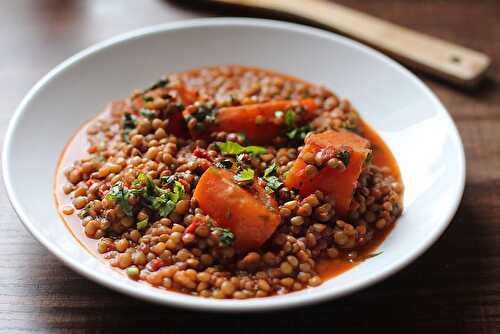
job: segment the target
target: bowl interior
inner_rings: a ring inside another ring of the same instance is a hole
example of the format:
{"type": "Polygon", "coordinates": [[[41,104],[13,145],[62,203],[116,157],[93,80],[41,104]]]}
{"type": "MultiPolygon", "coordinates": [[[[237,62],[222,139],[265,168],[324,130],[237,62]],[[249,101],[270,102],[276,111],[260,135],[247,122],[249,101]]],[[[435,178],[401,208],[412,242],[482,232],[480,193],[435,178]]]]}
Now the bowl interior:
{"type": "Polygon", "coordinates": [[[410,262],[434,242],[447,225],[458,205],[464,186],[464,165],[463,148],[455,127],[441,104],[421,82],[400,66],[374,51],[339,36],[300,26],[263,20],[213,19],[190,21],[150,28],[113,39],[83,52],[60,65],[37,84],[23,101],[12,120],[5,143],[3,159],[6,186],[15,209],[30,231],[55,254],[77,271],[103,284],[145,299],[168,304],[211,309],[242,310],[291,306],[346,294],[381,279],[410,262]],[[165,292],[129,280],[90,255],[80,247],[61,221],[54,206],[52,193],[56,164],[65,144],[78,128],[102,109],[108,101],[126,96],[135,88],[147,86],[162,74],[201,66],[219,64],[234,64],[251,65],[275,70],[325,85],[341,96],[349,98],[365,119],[375,127],[393,151],[400,166],[406,189],[404,201],[405,210],[396,227],[381,247],[382,254],[365,262],[316,288],[284,296],[242,301],[216,301],[165,292]]]}

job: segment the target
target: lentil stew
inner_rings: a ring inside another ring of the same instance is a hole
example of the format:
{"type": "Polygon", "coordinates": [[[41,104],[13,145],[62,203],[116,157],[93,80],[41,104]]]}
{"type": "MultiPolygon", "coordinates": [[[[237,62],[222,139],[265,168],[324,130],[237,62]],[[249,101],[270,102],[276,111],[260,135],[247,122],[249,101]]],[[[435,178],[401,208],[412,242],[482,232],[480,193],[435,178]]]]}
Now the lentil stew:
{"type": "Polygon", "coordinates": [[[66,146],[56,173],[55,198],[65,223],[71,232],[84,247],[133,279],[146,282],[159,288],[203,297],[243,299],[283,294],[315,286],[369,258],[391,230],[402,211],[403,186],[397,164],[389,149],[373,129],[364,122],[350,102],[337,96],[328,89],[285,75],[257,68],[230,65],[202,68],[169,75],[144,90],[138,90],[124,100],[111,102],[104,112],[84,126],[66,146]]]}

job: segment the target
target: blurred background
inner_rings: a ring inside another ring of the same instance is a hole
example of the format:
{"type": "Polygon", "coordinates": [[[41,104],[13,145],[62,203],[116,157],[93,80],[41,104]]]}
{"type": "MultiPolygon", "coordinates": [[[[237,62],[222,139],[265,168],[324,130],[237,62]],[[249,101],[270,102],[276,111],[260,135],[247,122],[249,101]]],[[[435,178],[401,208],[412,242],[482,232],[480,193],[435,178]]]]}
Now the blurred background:
{"type": "MultiPolygon", "coordinates": [[[[201,314],[150,305],[110,291],[72,272],[50,254],[25,231],[9,204],[4,192],[0,192],[0,251],[4,259],[0,264],[0,333],[76,332],[81,333],[140,332],[146,328],[163,332],[206,331],[209,324],[214,330],[253,334],[271,331],[302,333],[317,330],[359,332],[396,330],[411,333],[452,331],[456,333],[500,333],[500,259],[498,248],[500,241],[500,197],[497,189],[500,184],[500,159],[498,143],[500,139],[500,96],[498,92],[500,49],[500,2],[496,0],[469,1],[417,0],[340,0],[336,2],[412,29],[484,52],[492,58],[492,65],[485,80],[474,90],[464,90],[419,72],[415,73],[438,95],[456,122],[465,145],[468,166],[467,185],[462,204],[451,226],[438,243],[412,265],[381,283],[347,298],[304,309],[260,315],[230,315],[201,314]]],[[[0,133],[2,138],[14,109],[32,85],[58,63],[86,47],[115,35],[146,26],[191,18],[217,16],[256,16],[286,20],[298,19],[272,13],[214,6],[208,2],[193,1],[131,0],[8,0],[0,2],[0,91],[2,95],[0,118],[0,133]]]]}

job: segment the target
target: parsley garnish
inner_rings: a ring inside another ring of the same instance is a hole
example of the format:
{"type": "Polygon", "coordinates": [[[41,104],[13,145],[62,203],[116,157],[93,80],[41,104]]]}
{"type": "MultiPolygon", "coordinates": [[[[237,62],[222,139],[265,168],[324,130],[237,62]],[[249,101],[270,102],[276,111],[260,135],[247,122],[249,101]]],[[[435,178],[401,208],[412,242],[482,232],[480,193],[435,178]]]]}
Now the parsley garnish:
{"type": "Polygon", "coordinates": [[[149,109],[143,108],[140,110],[140,114],[145,117],[149,119],[150,120],[152,120],[154,117],[155,116],[153,111],[149,109]]]}
{"type": "Polygon", "coordinates": [[[131,194],[130,190],[125,187],[122,182],[119,182],[112,186],[110,192],[106,195],[106,199],[114,202],[118,204],[125,215],[132,216],[133,212],[132,207],[128,201],[131,194]]]}
{"type": "Polygon", "coordinates": [[[355,262],[361,262],[374,257],[381,255],[384,252],[380,251],[382,252],[372,253],[365,255],[359,257],[353,260],[355,262]]]}
{"type": "Polygon", "coordinates": [[[154,198],[151,201],[151,208],[157,211],[160,217],[166,217],[175,209],[176,203],[173,201],[169,199],[168,193],[167,193],[154,198]]]}
{"type": "Polygon", "coordinates": [[[372,163],[373,159],[373,151],[370,150],[367,155],[366,159],[365,160],[365,165],[370,165],[372,163]]]}
{"type": "MultiPolygon", "coordinates": [[[[124,213],[128,216],[133,216],[133,208],[128,201],[131,195],[142,196],[142,204],[156,211],[160,217],[167,217],[175,208],[176,204],[184,195],[184,186],[178,181],[173,181],[172,191],[159,188],[148,175],[140,172],[135,181],[132,183],[133,189],[129,189],[124,186],[122,182],[119,182],[114,185],[106,196],[106,199],[113,201],[118,204],[124,213]],[[142,186],[146,186],[143,188],[139,188],[142,186]]],[[[146,223],[142,221],[137,224],[145,225],[146,223]]]]}
{"type": "Polygon", "coordinates": [[[212,106],[202,105],[198,107],[197,106],[197,110],[186,117],[185,121],[188,122],[192,119],[196,119],[197,123],[193,129],[199,132],[203,132],[206,128],[205,123],[211,123],[215,122],[218,109],[212,106]]]}
{"type": "Polygon", "coordinates": [[[144,90],[144,93],[149,92],[147,91],[155,90],[155,89],[164,87],[169,83],[168,79],[161,79],[149,87],[144,90]]]}
{"type": "Polygon", "coordinates": [[[252,181],[254,178],[254,174],[255,174],[254,170],[250,169],[251,168],[247,168],[245,169],[244,169],[233,177],[234,181],[239,182],[243,182],[252,181]]]}
{"type": "Polygon", "coordinates": [[[89,203],[77,214],[80,219],[82,219],[86,217],[89,213],[91,205],[91,203],[89,203]]]}
{"type": "Polygon", "coordinates": [[[259,146],[243,146],[235,142],[229,141],[224,142],[226,143],[218,143],[217,145],[223,154],[232,155],[237,155],[243,153],[249,153],[258,155],[259,154],[263,154],[267,153],[267,149],[263,147],[259,146]]]}
{"type": "Polygon", "coordinates": [[[297,114],[291,109],[290,109],[286,112],[285,117],[285,123],[289,129],[297,128],[296,127],[296,122],[297,114]]]}
{"type": "Polygon", "coordinates": [[[271,193],[275,191],[280,188],[283,184],[279,179],[277,176],[271,176],[266,179],[267,183],[266,187],[265,188],[266,192],[271,193]]]}
{"type": "Polygon", "coordinates": [[[267,168],[264,172],[264,176],[263,177],[266,182],[267,180],[267,184],[265,188],[265,189],[267,193],[271,193],[279,189],[283,184],[277,176],[273,175],[270,174],[273,174],[276,170],[276,166],[273,162],[273,164],[267,168]]]}
{"type": "Polygon", "coordinates": [[[128,112],[124,112],[123,129],[123,138],[126,143],[130,142],[129,138],[129,134],[136,126],[136,121],[134,116],[128,112]]]}
{"type": "Polygon", "coordinates": [[[161,217],[167,217],[175,208],[176,204],[184,195],[184,186],[178,181],[174,181],[174,183],[172,191],[165,190],[157,186],[149,176],[140,172],[135,183],[136,186],[138,182],[141,184],[146,186],[145,191],[143,194],[145,205],[154,210],[156,210],[161,217]]]}
{"type": "Polygon", "coordinates": [[[163,184],[170,185],[176,181],[177,180],[177,176],[175,175],[172,175],[168,176],[163,176],[160,178],[160,182],[163,184]]]}
{"type": "Polygon", "coordinates": [[[338,159],[347,167],[350,160],[350,152],[345,150],[343,151],[337,152],[335,156],[338,159]]]}
{"type": "Polygon", "coordinates": [[[297,126],[297,113],[293,109],[289,109],[285,115],[285,124],[288,129],[285,134],[287,138],[294,142],[303,142],[307,134],[312,129],[307,125],[300,127],[297,126]]]}
{"type": "Polygon", "coordinates": [[[227,229],[228,228],[215,227],[211,227],[212,233],[216,234],[219,238],[219,244],[224,247],[226,247],[230,246],[234,243],[235,239],[235,237],[231,230],[227,229]]]}
{"type": "Polygon", "coordinates": [[[296,142],[303,142],[308,132],[312,131],[311,130],[310,126],[306,125],[305,126],[299,127],[287,132],[286,135],[291,141],[296,142]]]}
{"type": "Polygon", "coordinates": [[[197,111],[191,114],[191,116],[195,118],[198,121],[215,121],[215,115],[217,111],[217,109],[213,107],[204,105],[200,105],[202,106],[199,106],[197,111]]]}
{"type": "Polygon", "coordinates": [[[150,96],[143,96],[144,103],[145,102],[152,102],[154,101],[154,97],[150,96]]]}
{"type": "Polygon", "coordinates": [[[171,198],[174,202],[178,202],[184,195],[184,188],[183,184],[178,181],[175,181],[174,184],[172,193],[171,198]]]}
{"type": "Polygon", "coordinates": [[[271,175],[276,169],[276,165],[274,162],[273,164],[266,168],[264,172],[264,179],[271,175]]]}
{"type": "Polygon", "coordinates": [[[147,218],[143,220],[142,220],[138,222],[137,221],[136,227],[138,230],[142,230],[146,228],[146,227],[149,223],[148,219],[147,218]]]}
{"type": "Polygon", "coordinates": [[[219,168],[232,169],[233,165],[233,162],[231,160],[227,159],[225,160],[218,161],[214,163],[214,166],[219,168]]]}

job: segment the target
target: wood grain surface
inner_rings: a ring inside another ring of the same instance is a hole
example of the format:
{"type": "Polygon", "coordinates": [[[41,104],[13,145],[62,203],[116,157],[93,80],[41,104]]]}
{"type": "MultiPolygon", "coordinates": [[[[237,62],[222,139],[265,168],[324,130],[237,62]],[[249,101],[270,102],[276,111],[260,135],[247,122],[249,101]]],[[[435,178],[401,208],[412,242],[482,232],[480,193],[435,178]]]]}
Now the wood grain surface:
{"type": "MultiPolygon", "coordinates": [[[[118,294],[102,287],[69,270],[29,235],[10,206],[2,186],[0,193],[0,253],[3,259],[0,263],[0,333],[139,333],[147,330],[153,333],[213,332],[260,333],[275,331],[281,333],[308,333],[318,330],[334,333],[381,332],[418,333],[500,333],[500,94],[498,90],[500,51],[500,2],[493,0],[474,1],[464,0],[447,1],[343,0],[337,2],[425,33],[483,51],[491,56],[493,65],[486,81],[476,91],[463,91],[420,75],[446,106],[456,122],[465,145],[467,160],[467,183],[463,201],[453,222],[440,240],[420,258],[408,267],[383,282],[343,299],[291,311],[249,315],[227,315],[191,312],[153,305],[118,294]]],[[[2,138],[13,111],[29,88],[52,67],[81,49],[117,34],[148,25],[195,17],[219,15],[255,15],[253,13],[189,6],[184,2],[117,0],[73,1],[53,0],[17,0],[0,2],[0,89],[2,100],[0,111],[0,134],[2,138]]]]}

